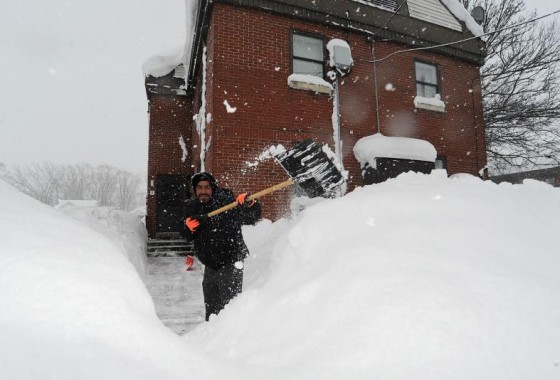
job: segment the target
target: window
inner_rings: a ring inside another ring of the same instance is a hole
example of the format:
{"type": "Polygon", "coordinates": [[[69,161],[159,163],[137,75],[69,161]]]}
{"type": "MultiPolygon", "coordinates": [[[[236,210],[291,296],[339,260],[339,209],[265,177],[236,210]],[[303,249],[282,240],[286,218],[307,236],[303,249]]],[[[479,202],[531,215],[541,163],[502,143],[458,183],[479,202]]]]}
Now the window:
{"type": "Polygon", "coordinates": [[[397,1],[395,0],[366,0],[374,6],[377,7],[394,12],[397,10],[397,1]]]}
{"type": "Polygon", "coordinates": [[[416,82],[417,96],[425,98],[434,98],[436,94],[440,94],[439,85],[439,77],[438,73],[437,66],[432,64],[417,61],[415,62],[416,82]]]}
{"type": "Polygon", "coordinates": [[[296,32],[292,33],[292,72],[295,74],[304,74],[316,76],[320,78],[324,78],[324,43],[322,38],[296,32]]]}
{"type": "Polygon", "coordinates": [[[437,156],[434,164],[434,168],[437,169],[447,169],[447,158],[444,156],[437,156]]]}

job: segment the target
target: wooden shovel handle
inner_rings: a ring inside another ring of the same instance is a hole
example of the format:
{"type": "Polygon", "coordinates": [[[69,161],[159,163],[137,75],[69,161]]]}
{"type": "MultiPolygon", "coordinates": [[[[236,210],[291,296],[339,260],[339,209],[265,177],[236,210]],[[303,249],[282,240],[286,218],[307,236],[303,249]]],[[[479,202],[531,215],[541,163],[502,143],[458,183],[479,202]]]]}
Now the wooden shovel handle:
{"type": "MultiPolygon", "coordinates": [[[[273,192],[284,188],[289,186],[295,183],[291,177],[290,179],[258,192],[250,195],[247,200],[251,201],[273,192]]],[[[208,217],[212,217],[221,213],[229,210],[237,206],[237,202],[233,202],[213,211],[207,214],[208,217]]]]}

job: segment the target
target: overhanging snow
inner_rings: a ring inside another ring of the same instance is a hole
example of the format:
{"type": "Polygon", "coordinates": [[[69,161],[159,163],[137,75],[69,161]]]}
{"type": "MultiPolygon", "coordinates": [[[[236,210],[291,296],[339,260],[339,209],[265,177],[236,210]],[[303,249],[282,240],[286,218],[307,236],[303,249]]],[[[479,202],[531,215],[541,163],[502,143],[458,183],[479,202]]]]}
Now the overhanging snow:
{"type": "Polygon", "coordinates": [[[404,137],[389,137],[378,133],[371,136],[367,136],[358,140],[353,149],[355,156],[363,168],[367,163],[371,167],[376,167],[376,158],[387,158],[404,159],[434,162],[437,156],[437,152],[433,145],[427,141],[419,139],[404,137]]]}

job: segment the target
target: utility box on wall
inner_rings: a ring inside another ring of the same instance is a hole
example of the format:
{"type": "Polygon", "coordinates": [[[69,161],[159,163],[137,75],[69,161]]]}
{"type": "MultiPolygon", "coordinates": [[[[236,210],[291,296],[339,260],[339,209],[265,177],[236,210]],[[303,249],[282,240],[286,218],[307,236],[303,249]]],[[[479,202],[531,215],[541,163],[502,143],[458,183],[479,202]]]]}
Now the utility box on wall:
{"type": "Polygon", "coordinates": [[[377,167],[373,168],[368,165],[363,172],[363,181],[364,185],[368,185],[380,183],[392,178],[396,178],[399,174],[411,171],[420,173],[429,174],[434,168],[434,162],[388,158],[377,158],[377,167]]]}

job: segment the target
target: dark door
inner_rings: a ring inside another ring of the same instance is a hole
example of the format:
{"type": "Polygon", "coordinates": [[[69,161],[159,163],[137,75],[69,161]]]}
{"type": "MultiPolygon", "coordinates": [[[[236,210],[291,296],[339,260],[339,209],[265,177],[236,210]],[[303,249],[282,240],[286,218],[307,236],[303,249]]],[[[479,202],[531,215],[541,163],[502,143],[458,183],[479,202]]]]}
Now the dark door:
{"type": "Polygon", "coordinates": [[[175,232],[179,232],[184,217],[185,205],[190,196],[189,187],[189,176],[183,175],[161,175],[157,177],[156,193],[157,203],[157,232],[170,233],[175,232]]]}

